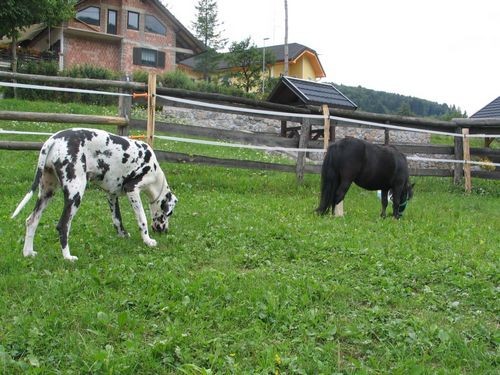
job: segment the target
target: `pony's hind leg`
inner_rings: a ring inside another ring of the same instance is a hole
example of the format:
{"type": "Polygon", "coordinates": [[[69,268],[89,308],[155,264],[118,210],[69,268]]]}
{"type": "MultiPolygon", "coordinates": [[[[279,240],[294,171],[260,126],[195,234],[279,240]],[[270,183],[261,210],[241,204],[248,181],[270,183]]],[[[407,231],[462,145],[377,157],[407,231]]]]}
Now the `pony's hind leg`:
{"type": "Polygon", "coordinates": [[[335,196],[334,198],[332,207],[334,207],[344,200],[346,194],[350,187],[352,183],[352,180],[342,179],[335,192],[335,196]]]}

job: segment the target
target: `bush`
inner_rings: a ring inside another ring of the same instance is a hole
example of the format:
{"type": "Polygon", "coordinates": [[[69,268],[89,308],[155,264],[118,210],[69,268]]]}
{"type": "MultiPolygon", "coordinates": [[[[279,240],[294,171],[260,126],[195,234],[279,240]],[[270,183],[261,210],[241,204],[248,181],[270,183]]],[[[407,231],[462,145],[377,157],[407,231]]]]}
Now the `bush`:
{"type": "MultiPolygon", "coordinates": [[[[57,61],[50,61],[20,60],[18,64],[18,72],[20,73],[53,76],[58,76],[58,65],[57,61]]],[[[18,98],[28,100],[43,100],[47,98],[47,91],[28,89],[17,89],[16,94],[18,98]]],[[[14,88],[9,88],[5,90],[5,97],[14,97],[14,88]]],[[[28,84],[33,82],[30,81],[25,81],[19,80],[18,82],[28,84]]]]}
{"type": "MultiPolygon", "coordinates": [[[[63,76],[74,78],[102,79],[103,80],[118,80],[120,77],[120,73],[109,69],[87,64],[76,65],[64,70],[61,74],[63,76]]],[[[93,94],[63,93],[62,96],[62,101],[66,102],[70,101],[74,101],[97,105],[110,105],[116,103],[116,97],[93,94]]],[[[114,88],[106,88],[106,91],[116,92],[118,90],[114,88]]]]}
{"type": "Polygon", "coordinates": [[[137,82],[145,83],[145,85],[148,81],[148,72],[141,70],[137,70],[133,72],[132,77],[132,81],[137,82]]]}
{"type": "MultiPolygon", "coordinates": [[[[233,96],[258,98],[263,94],[247,93],[231,84],[230,79],[222,79],[209,82],[202,80],[195,81],[182,70],[176,70],[157,75],[157,82],[159,87],[167,87],[199,92],[216,93],[233,96]]],[[[86,64],[73,66],[59,73],[57,61],[27,61],[20,63],[18,69],[19,73],[53,76],[61,76],[75,78],[84,78],[106,80],[119,80],[122,73],[93,65],[86,64]]],[[[102,95],[58,92],[53,92],[50,96],[51,100],[62,102],[79,102],[96,105],[109,105],[116,103],[116,98],[112,96],[106,96],[102,95]]],[[[31,100],[42,100],[47,98],[47,91],[25,89],[17,89],[17,98],[31,100]]],[[[148,83],[148,71],[142,70],[137,70],[132,73],[132,80],[136,82],[148,83]]],[[[13,97],[13,89],[5,89],[5,97],[13,97]]],[[[115,91],[118,89],[108,88],[105,91],[115,91]]],[[[65,85],[69,88],[73,85],[65,85]]]]}
{"type": "Polygon", "coordinates": [[[188,90],[193,90],[193,91],[197,90],[197,85],[187,74],[180,70],[176,70],[174,71],[165,73],[159,77],[159,81],[160,85],[166,87],[183,89],[188,90]]]}

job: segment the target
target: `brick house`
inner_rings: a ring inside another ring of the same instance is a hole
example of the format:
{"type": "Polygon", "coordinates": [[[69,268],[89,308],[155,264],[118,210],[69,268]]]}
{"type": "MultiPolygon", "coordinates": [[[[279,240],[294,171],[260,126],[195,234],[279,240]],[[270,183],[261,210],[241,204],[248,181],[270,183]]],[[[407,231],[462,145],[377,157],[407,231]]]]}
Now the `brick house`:
{"type": "Polygon", "coordinates": [[[23,41],[23,46],[42,51],[49,49],[58,53],[60,70],[76,65],[90,64],[129,74],[136,70],[154,71],[160,73],[175,70],[178,62],[203,51],[203,44],[198,40],[157,0],[84,0],[76,2],[76,16],[59,27],[49,29],[43,26],[36,35],[31,34],[29,39],[23,41]]]}

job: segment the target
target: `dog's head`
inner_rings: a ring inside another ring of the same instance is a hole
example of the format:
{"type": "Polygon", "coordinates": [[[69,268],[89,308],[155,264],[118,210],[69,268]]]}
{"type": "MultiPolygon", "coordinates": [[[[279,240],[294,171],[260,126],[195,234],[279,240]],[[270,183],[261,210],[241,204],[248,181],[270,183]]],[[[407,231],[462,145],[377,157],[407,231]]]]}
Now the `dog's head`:
{"type": "Polygon", "coordinates": [[[150,204],[151,211],[152,215],[152,227],[153,231],[162,233],[168,231],[169,223],[169,218],[173,213],[173,211],[178,200],[174,194],[168,189],[161,197],[154,202],[150,204]]]}

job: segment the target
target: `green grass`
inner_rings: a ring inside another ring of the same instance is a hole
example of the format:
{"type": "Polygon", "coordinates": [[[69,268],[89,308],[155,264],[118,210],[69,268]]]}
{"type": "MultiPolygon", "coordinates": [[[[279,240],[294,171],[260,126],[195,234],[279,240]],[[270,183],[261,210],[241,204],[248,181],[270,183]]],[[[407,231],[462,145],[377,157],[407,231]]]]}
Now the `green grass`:
{"type": "Polygon", "coordinates": [[[0,372],[7,374],[99,373],[108,374],[267,374],[271,373],[294,374],[372,373],[379,374],[494,374],[498,373],[499,343],[498,317],[500,218],[500,182],[473,179],[473,194],[466,195],[448,179],[416,178],[415,196],[401,221],[378,218],[380,204],[374,193],[352,187],[345,201],[345,218],[317,217],[313,212],[318,200],[319,175],[307,175],[303,185],[297,185],[293,174],[229,169],[182,164],[161,164],[179,200],[167,235],[155,237],[160,245],[150,249],[141,242],[130,205],[122,198],[122,214],[131,238],[125,241],[115,235],[104,193],[91,186],[73,223],[70,238],[71,252],[80,258],[75,264],[63,260],[55,227],[62,208],[62,194],[58,194],[44,214],[35,239],[37,258],[23,259],[24,221],[34,204],[34,199],[14,221],[9,216],[32,183],[37,152],[0,151],[0,332],[0,372]]]}

